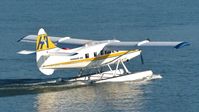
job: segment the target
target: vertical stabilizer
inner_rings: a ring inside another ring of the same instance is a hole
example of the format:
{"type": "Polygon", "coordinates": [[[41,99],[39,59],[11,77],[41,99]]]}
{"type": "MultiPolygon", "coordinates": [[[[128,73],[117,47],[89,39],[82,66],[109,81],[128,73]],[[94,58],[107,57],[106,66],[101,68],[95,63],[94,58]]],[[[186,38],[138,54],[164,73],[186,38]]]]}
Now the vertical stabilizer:
{"type": "Polygon", "coordinates": [[[36,44],[36,59],[37,65],[39,69],[42,73],[46,75],[50,75],[54,73],[54,69],[43,69],[42,66],[47,61],[50,56],[47,55],[49,50],[53,50],[54,48],[58,48],[55,45],[47,35],[47,34],[43,28],[41,28],[38,33],[36,44]]]}
{"type": "Polygon", "coordinates": [[[36,51],[40,51],[45,50],[56,48],[55,44],[53,43],[47,35],[43,28],[41,28],[38,33],[38,35],[36,43],[36,51]]]}

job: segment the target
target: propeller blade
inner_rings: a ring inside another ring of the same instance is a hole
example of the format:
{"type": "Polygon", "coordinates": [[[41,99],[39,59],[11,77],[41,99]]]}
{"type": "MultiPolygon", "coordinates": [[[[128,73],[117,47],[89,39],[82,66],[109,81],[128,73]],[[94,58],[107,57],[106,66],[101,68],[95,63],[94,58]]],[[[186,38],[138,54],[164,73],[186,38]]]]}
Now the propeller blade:
{"type": "Polygon", "coordinates": [[[142,53],[140,55],[141,63],[144,64],[144,61],[142,53]]]}

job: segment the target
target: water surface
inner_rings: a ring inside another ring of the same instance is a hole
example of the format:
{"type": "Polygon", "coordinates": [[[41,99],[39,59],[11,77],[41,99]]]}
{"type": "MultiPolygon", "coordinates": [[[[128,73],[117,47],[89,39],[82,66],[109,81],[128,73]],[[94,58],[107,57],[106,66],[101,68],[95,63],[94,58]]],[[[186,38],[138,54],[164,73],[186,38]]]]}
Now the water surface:
{"type": "Polygon", "coordinates": [[[198,56],[199,52],[198,38],[199,20],[199,2],[194,0],[149,0],[123,0],[110,0],[106,1],[96,0],[89,0],[79,1],[73,0],[45,1],[36,0],[32,1],[23,0],[19,1],[15,0],[12,1],[2,0],[0,6],[0,52],[0,81],[1,87],[0,107],[2,111],[7,112],[20,111],[18,112],[35,111],[72,111],[82,111],[99,112],[103,111],[108,112],[112,111],[141,112],[158,112],[162,111],[171,112],[185,112],[189,111],[193,112],[197,112],[199,108],[199,94],[198,72],[199,60],[198,56]],[[163,78],[161,79],[137,83],[109,83],[99,84],[74,88],[62,87],[58,84],[53,88],[46,86],[35,91],[33,86],[29,88],[21,89],[14,91],[9,91],[4,85],[8,83],[25,83],[40,82],[54,79],[65,78],[76,74],[76,71],[57,71],[53,76],[45,76],[40,73],[36,66],[34,55],[24,56],[15,53],[22,49],[35,49],[34,44],[27,44],[17,43],[17,40],[24,36],[31,34],[37,34],[38,29],[42,27],[46,29],[48,35],[61,36],[68,36],[82,38],[102,40],[107,39],[132,40],[142,40],[149,38],[152,40],[181,41],[181,40],[190,42],[192,46],[179,50],[163,48],[162,49],[148,48],[144,48],[144,54],[145,64],[142,65],[139,58],[128,62],[128,68],[132,71],[140,71],[149,69],[153,70],[155,74],[160,74],[163,78]]]}

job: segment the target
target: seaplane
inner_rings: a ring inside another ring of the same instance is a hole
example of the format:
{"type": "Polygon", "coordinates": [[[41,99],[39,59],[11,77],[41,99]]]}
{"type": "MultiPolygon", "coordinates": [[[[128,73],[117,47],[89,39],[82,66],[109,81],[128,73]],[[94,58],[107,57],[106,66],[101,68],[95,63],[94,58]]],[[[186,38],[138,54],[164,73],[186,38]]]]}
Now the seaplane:
{"type": "Polygon", "coordinates": [[[17,53],[26,55],[31,54],[36,54],[36,62],[39,69],[44,75],[52,75],[56,70],[69,69],[75,69],[79,70],[79,74],[67,80],[69,81],[84,81],[93,83],[110,82],[114,82],[133,81],[145,79],[149,78],[153,76],[152,70],[143,71],[141,72],[137,72],[133,73],[129,71],[125,63],[126,62],[140,55],[143,62],[141,54],[142,50],[138,48],[144,47],[172,47],[178,49],[190,45],[188,42],[173,42],[151,41],[148,39],[139,42],[131,41],[122,41],[114,39],[112,40],[94,40],[80,39],[68,37],[64,37],[48,36],[44,29],[42,28],[38,31],[38,35],[29,35],[22,38],[17,42],[25,42],[36,43],[36,50],[33,51],[29,50],[22,50],[17,53]],[[56,46],[60,44],[75,45],[81,46],[74,48],[61,48],[56,46]],[[103,70],[104,67],[107,70],[103,70]],[[93,71],[95,72],[90,72],[93,71]]]}

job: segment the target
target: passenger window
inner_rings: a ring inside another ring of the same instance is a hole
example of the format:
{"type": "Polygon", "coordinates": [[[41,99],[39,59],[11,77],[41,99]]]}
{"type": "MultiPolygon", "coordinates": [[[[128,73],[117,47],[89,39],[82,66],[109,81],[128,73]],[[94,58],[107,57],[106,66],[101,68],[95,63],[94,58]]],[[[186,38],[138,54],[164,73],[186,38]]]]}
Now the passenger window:
{"type": "Polygon", "coordinates": [[[97,52],[94,52],[94,57],[98,56],[97,55],[97,52]]]}
{"type": "Polygon", "coordinates": [[[105,51],[105,54],[107,54],[107,51],[105,51]]]}
{"type": "Polygon", "coordinates": [[[87,53],[86,55],[85,53],[85,58],[89,58],[89,53],[87,53]]]}
{"type": "Polygon", "coordinates": [[[109,50],[108,49],[107,54],[111,54],[111,51],[109,50]]]}
{"type": "Polygon", "coordinates": [[[108,50],[107,51],[106,49],[105,54],[110,54],[112,52],[108,50]]]}
{"type": "Polygon", "coordinates": [[[102,55],[104,55],[104,51],[102,49],[100,53],[102,55]]]}

